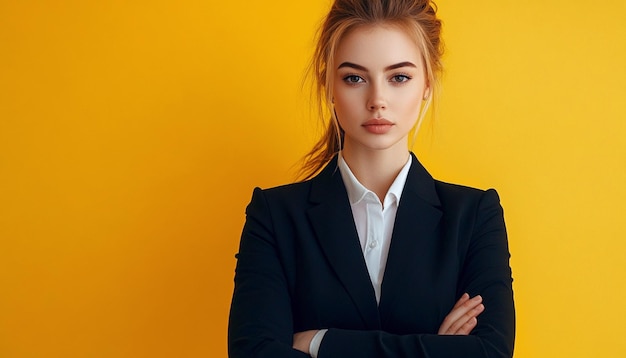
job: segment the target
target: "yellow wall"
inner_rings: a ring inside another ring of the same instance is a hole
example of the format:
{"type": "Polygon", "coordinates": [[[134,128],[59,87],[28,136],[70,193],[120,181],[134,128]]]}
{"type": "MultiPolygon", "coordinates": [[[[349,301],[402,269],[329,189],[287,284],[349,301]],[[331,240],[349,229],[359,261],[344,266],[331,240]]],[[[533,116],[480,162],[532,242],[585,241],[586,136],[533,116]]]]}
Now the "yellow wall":
{"type": "MultiPolygon", "coordinates": [[[[0,357],[225,357],[226,327],[236,250],[245,208],[254,186],[272,186],[292,180],[294,164],[312,142],[314,125],[307,121],[307,103],[298,86],[310,51],[313,31],[328,1],[178,1],[0,1],[0,357]]],[[[509,228],[518,315],[517,357],[625,357],[626,351],[623,298],[626,293],[626,209],[626,4],[622,1],[438,1],[445,26],[447,72],[439,118],[415,149],[436,178],[481,187],[496,187],[501,194],[509,228]]]]}

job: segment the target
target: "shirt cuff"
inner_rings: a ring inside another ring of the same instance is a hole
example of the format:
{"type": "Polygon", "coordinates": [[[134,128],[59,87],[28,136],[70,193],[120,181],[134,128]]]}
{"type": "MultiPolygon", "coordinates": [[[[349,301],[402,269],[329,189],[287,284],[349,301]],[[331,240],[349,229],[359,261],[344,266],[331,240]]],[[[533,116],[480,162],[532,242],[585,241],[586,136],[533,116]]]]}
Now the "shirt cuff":
{"type": "Polygon", "coordinates": [[[310,343],[309,350],[309,352],[312,358],[317,358],[319,349],[323,338],[326,333],[329,329],[322,329],[317,332],[312,339],[310,343]]]}

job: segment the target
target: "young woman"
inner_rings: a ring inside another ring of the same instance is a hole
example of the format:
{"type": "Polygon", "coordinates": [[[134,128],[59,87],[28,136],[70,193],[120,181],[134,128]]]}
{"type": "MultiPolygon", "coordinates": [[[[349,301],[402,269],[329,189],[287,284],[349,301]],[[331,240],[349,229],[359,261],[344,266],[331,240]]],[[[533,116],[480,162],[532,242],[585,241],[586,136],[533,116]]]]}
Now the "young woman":
{"type": "Polygon", "coordinates": [[[514,309],[508,247],[502,211],[497,193],[444,183],[433,179],[407,148],[436,92],[441,68],[440,22],[429,0],[336,0],[323,24],[312,67],[323,104],[331,118],[326,134],[307,157],[308,181],[265,190],[256,188],[247,210],[247,219],[241,238],[229,324],[229,356],[234,358],[339,357],[381,358],[404,357],[512,357],[514,337],[514,309]]]}

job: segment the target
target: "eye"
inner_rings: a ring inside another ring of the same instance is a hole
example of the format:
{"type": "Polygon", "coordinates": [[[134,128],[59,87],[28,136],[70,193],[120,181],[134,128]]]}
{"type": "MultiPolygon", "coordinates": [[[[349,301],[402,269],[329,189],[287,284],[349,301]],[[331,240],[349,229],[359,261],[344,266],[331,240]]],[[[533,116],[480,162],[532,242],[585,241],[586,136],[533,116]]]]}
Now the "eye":
{"type": "Polygon", "coordinates": [[[410,76],[403,74],[397,74],[399,75],[394,75],[391,79],[392,82],[399,83],[403,83],[408,81],[412,78],[410,76]]]}
{"type": "Polygon", "coordinates": [[[343,78],[344,82],[348,83],[349,84],[355,84],[364,82],[364,79],[361,77],[357,75],[349,75],[343,78]]]}

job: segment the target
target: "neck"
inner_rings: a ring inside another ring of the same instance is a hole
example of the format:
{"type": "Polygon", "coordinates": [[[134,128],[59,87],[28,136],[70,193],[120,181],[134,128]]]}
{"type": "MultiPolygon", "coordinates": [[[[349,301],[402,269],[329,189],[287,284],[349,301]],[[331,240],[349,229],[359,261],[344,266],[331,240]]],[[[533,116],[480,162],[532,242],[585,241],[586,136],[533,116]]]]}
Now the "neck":
{"type": "Polygon", "coordinates": [[[342,151],[342,156],[359,182],[368,189],[374,192],[379,198],[381,202],[384,202],[384,198],[393,182],[409,158],[409,153],[406,147],[393,149],[381,150],[353,150],[347,145],[342,151]]]}

